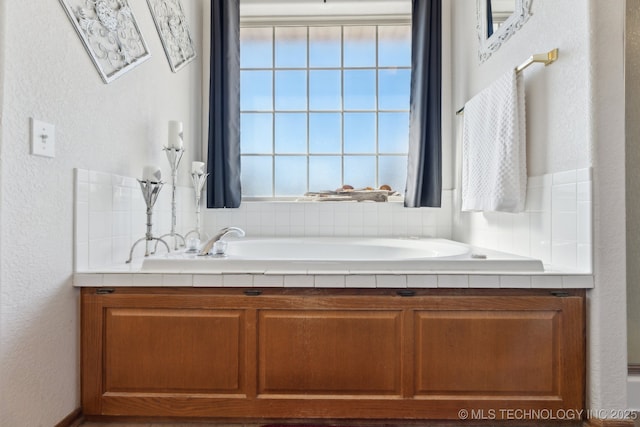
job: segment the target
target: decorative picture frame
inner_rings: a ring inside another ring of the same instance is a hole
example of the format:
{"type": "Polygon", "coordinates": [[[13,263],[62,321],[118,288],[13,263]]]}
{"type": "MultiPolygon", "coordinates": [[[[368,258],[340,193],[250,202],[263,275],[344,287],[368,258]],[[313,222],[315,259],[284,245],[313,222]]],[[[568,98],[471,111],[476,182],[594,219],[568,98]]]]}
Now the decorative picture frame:
{"type": "Polygon", "coordinates": [[[532,14],[531,7],[532,0],[515,0],[513,13],[509,15],[495,32],[489,37],[487,35],[488,18],[486,13],[488,0],[477,0],[476,4],[477,22],[476,26],[479,44],[478,51],[478,55],[480,63],[484,62],[495,52],[526,23],[532,14]]]}
{"type": "Polygon", "coordinates": [[[109,83],[150,58],[150,51],[140,31],[136,20],[127,0],[60,0],[61,3],[104,82],[109,83]]]}
{"type": "Polygon", "coordinates": [[[180,0],[147,0],[155,24],[168,60],[171,70],[175,73],[196,58],[196,52],[193,41],[180,0]]]}

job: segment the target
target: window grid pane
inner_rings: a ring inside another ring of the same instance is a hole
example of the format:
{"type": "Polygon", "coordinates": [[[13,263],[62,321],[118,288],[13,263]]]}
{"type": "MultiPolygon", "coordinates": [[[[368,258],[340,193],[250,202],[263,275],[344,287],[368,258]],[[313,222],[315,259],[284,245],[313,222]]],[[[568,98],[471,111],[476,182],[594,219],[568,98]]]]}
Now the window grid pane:
{"type": "Polygon", "coordinates": [[[333,190],[346,183],[358,188],[392,184],[394,190],[403,193],[408,145],[408,130],[410,63],[406,61],[411,49],[409,25],[352,25],[326,27],[287,27],[273,26],[240,28],[247,51],[241,53],[241,92],[242,134],[241,140],[243,197],[297,197],[308,191],[333,190]],[[269,116],[272,124],[265,122],[269,116]]]}

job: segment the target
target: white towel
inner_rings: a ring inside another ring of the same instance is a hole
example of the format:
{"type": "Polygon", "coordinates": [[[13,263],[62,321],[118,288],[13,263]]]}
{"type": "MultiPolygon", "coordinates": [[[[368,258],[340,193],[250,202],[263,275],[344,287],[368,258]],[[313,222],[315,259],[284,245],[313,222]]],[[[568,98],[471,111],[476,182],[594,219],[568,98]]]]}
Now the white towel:
{"type": "Polygon", "coordinates": [[[512,69],[465,104],[464,111],[462,154],[462,211],[487,211],[520,212],[524,210],[526,191],[526,146],[525,105],[524,86],[522,78],[512,69]]]}

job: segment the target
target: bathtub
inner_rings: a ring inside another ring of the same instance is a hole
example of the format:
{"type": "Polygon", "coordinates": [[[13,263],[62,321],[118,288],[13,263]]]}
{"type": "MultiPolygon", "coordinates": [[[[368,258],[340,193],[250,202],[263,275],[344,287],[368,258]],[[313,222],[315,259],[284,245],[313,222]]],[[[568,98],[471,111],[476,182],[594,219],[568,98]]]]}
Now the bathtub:
{"type": "Polygon", "coordinates": [[[175,252],[145,258],[141,268],[143,272],[218,273],[288,274],[362,274],[452,272],[541,272],[545,269],[539,260],[467,245],[449,240],[428,238],[421,239],[310,237],[294,238],[255,238],[229,239],[226,257],[201,256],[184,252],[175,252]]]}

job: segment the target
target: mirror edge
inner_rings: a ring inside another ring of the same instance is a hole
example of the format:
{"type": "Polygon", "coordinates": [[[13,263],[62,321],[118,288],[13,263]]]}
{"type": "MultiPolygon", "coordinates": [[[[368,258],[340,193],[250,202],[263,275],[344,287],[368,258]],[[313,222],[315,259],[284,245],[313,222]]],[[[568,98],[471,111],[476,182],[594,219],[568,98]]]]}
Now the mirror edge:
{"type": "Polygon", "coordinates": [[[484,35],[487,33],[487,17],[485,16],[486,6],[486,0],[477,0],[476,10],[477,16],[477,22],[476,26],[479,45],[478,48],[478,55],[480,63],[484,62],[506,42],[512,35],[516,33],[529,18],[532,14],[531,9],[532,0],[516,0],[514,13],[508,17],[502,25],[488,38],[484,35]]]}

